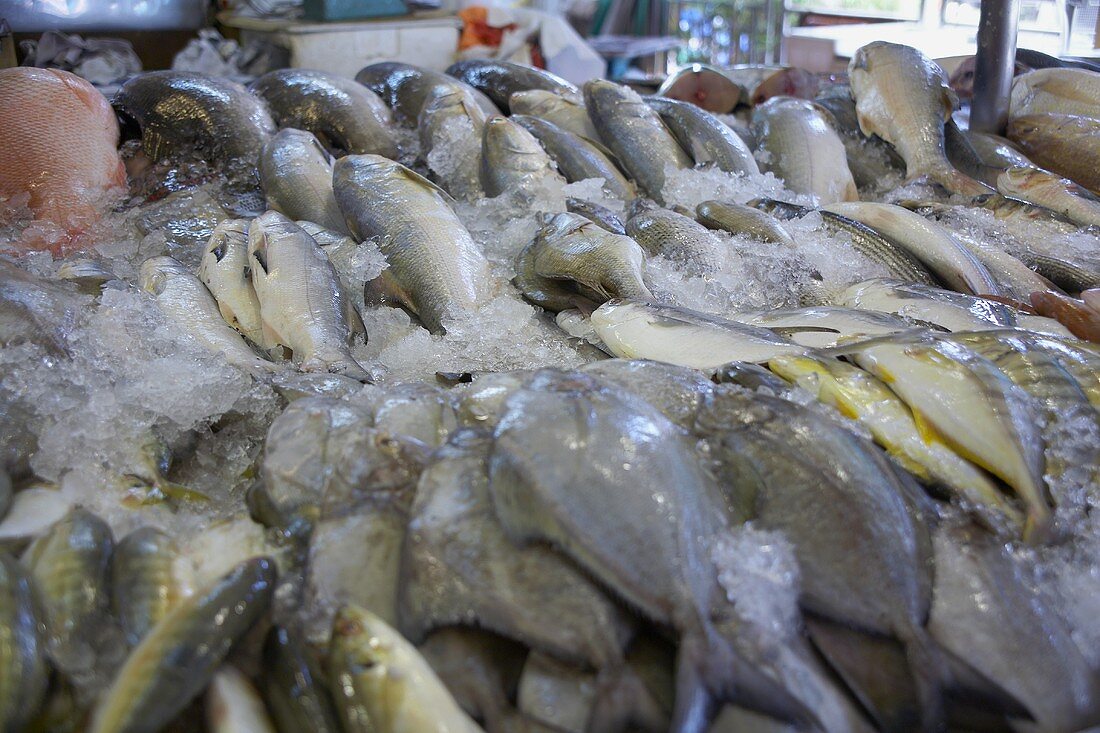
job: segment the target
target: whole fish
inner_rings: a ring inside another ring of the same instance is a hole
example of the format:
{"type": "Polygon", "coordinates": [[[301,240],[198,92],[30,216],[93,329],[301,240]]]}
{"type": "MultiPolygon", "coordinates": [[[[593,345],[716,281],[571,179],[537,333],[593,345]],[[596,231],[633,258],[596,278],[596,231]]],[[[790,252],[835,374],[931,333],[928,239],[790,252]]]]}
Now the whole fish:
{"type": "Polygon", "coordinates": [[[877,135],[893,145],[905,161],[908,178],[927,176],[954,193],[973,195],[988,193],[987,187],[957,171],[947,159],[944,140],[944,122],[950,118],[957,101],[941,68],[915,48],[877,41],[859,48],[849,63],[849,77],[861,130],[868,135],[877,135]]]}
{"type": "Polygon", "coordinates": [[[533,89],[539,89],[560,94],[576,94],[580,91],[571,83],[549,72],[526,65],[506,61],[477,59],[456,62],[446,69],[446,74],[470,85],[486,94],[501,111],[510,113],[510,98],[514,93],[533,89]]]}
{"type": "Polygon", "coordinates": [[[928,286],[884,279],[873,279],[852,285],[836,299],[836,304],[857,308],[893,313],[922,324],[931,324],[950,331],[988,329],[1018,325],[1014,310],[998,302],[928,286]]]}
{"type": "Polygon", "coordinates": [[[998,191],[1004,195],[1029,202],[1055,211],[1082,226],[1100,226],[1100,199],[1071,181],[1048,172],[1032,168],[1017,168],[1008,169],[998,177],[997,184],[998,191]]]}
{"type": "Polygon", "coordinates": [[[1013,79],[1009,103],[1009,118],[1048,113],[1095,117],[1100,106],[1100,80],[1097,73],[1081,69],[1061,68],[1042,68],[1018,75],[1013,79]]]}
{"type": "MultiPolygon", "coordinates": [[[[937,282],[930,272],[913,256],[893,244],[873,229],[857,221],[825,209],[820,211],[822,230],[829,235],[847,238],[855,251],[870,260],[886,268],[892,277],[909,282],[933,285],[937,282]]],[[[801,218],[813,212],[810,208],[768,199],[759,199],[749,202],[750,206],[760,209],[782,220],[801,218]]]]}
{"type": "Polygon", "coordinates": [[[786,187],[797,193],[809,195],[821,203],[859,200],[859,194],[848,166],[845,148],[829,117],[829,112],[809,101],[781,97],[770,100],[753,111],[753,132],[758,139],[764,168],[783,180],[786,187]]]}
{"type": "Polygon", "coordinates": [[[953,290],[974,294],[1002,295],[1001,290],[986,267],[946,229],[902,207],[891,204],[855,202],[830,204],[823,207],[827,210],[865,224],[917,259],[953,290]]]}
{"type": "Polygon", "coordinates": [[[334,622],[330,654],[330,666],[338,677],[346,680],[358,704],[362,704],[371,729],[377,733],[478,733],[482,730],[460,707],[421,654],[395,630],[368,610],[347,605],[339,611],[334,622]]]}
{"type": "Polygon", "coordinates": [[[686,271],[696,273],[714,272],[720,269],[723,261],[723,252],[729,248],[720,238],[689,216],[649,204],[643,199],[636,199],[630,209],[630,216],[626,223],[626,233],[636,241],[647,254],[667,257],[683,264],[686,271]]]}
{"type": "Polygon", "coordinates": [[[266,340],[263,333],[259,302],[252,284],[248,262],[248,237],[249,219],[230,219],[219,223],[215,228],[208,242],[197,272],[199,278],[215,298],[222,318],[254,344],[262,349],[269,349],[277,345],[266,340]]]}
{"type": "Polygon", "coordinates": [[[371,381],[371,375],[355,361],[348,348],[349,330],[345,314],[346,306],[335,269],[312,237],[289,219],[275,211],[268,211],[252,221],[249,228],[249,263],[253,285],[260,304],[263,327],[273,340],[290,348],[301,370],[339,373],[364,381],[371,381]]]}
{"type": "Polygon", "coordinates": [[[750,206],[725,201],[709,200],[701,203],[695,208],[699,222],[708,227],[727,231],[733,234],[743,234],[768,242],[794,247],[794,241],[791,236],[774,217],[750,206]]]}
{"type": "Polygon", "coordinates": [[[469,90],[457,85],[441,85],[433,88],[426,97],[418,119],[418,126],[422,157],[439,177],[444,188],[456,198],[472,201],[484,196],[480,181],[482,151],[481,140],[487,117],[469,90]],[[460,146],[453,145],[455,136],[464,136],[468,144],[460,146]],[[446,165],[440,162],[441,155],[447,161],[446,165]],[[438,149],[439,155],[432,155],[438,149]]]}
{"type": "Polygon", "coordinates": [[[44,698],[49,681],[49,669],[46,654],[45,620],[31,575],[22,564],[0,549],[0,731],[11,733],[23,731],[36,714],[44,698]]]}
{"type": "Polygon", "coordinates": [[[598,132],[590,119],[581,96],[573,94],[563,94],[540,89],[531,89],[513,93],[509,100],[510,114],[515,115],[522,115],[540,118],[580,137],[593,141],[602,142],[598,132]]]}
{"type": "Polygon", "coordinates": [[[380,247],[390,266],[384,273],[403,296],[403,302],[414,311],[428,330],[437,333],[443,331],[443,318],[474,311],[487,299],[489,287],[488,265],[478,246],[451,208],[449,197],[433,184],[400,164],[378,156],[348,156],[336,162],[334,169],[334,184],[337,200],[354,236],[361,241],[373,237],[380,237],[380,247]]]}
{"type": "Polygon", "coordinates": [[[732,361],[763,362],[782,354],[802,354],[807,349],[767,329],[736,322],[673,306],[614,298],[592,312],[591,322],[600,338],[613,354],[622,358],[653,360],[710,371],[732,361]]]}
{"type": "Polygon", "coordinates": [[[91,733],[153,733],[169,722],[205,689],[234,643],[250,629],[270,605],[276,578],[274,563],[270,558],[256,558],[240,564],[211,586],[186,599],[160,621],[130,654],[96,708],[90,729],[91,733]]]}
{"type": "Polygon", "coordinates": [[[574,664],[585,665],[611,673],[625,665],[625,649],[634,632],[634,625],[600,588],[547,546],[515,546],[497,521],[489,491],[488,464],[493,438],[487,433],[474,430],[458,431],[435,455],[420,480],[403,553],[400,593],[400,628],[413,643],[420,643],[433,630],[459,624],[473,624],[574,664]]]}
{"type": "Polygon", "coordinates": [[[713,542],[729,528],[728,508],[712,478],[700,467],[688,435],[645,402],[581,374],[546,372],[508,398],[504,415],[497,427],[490,465],[490,488],[497,516],[508,533],[517,540],[550,542],[646,618],[675,630],[680,641],[677,663],[677,692],[670,730],[682,733],[705,730],[717,701],[730,700],[781,718],[808,723],[813,717],[792,694],[763,674],[714,628],[712,620],[729,601],[719,589],[711,553],[713,542]],[[581,455],[601,457],[596,462],[579,459],[581,455]]]}
{"type": "Polygon", "coordinates": [[[653,297],[645,282],[645,256],[640,246],[630,237],[610,233],[585,218],[575,214],[561,213],[546,218],[532,242],[517,257],[516,272],[522,274],[528,272],[540,278],[554,280],[570,280],[580,286],[598,302],[617,297],[628,297],[649,300],[653,297]]]}
{"type": "Polygon", "coordinates": [[[486,96],[475,88],[441,72],[400,62],[379,62],[365,67],[356,74],[355,81],[365,86],[383,99],[398,117],[409,123],[417,120],[429,95],[436,86],[453,86],[471,92],[486,115],[499,114],[501,110],[486,96]]]}
{"type": "Polygon", "coordinates": [[[1006,134],[1020,146],[1034,163],[1068,178],[1095,193],[1100,193],[1100,145],[1096,144],[1100,136],[1100,105],[1091,117],[1050,113],[1012,117],[1006,134]]]}
{"type": "Polygon", "coordinates": [[[194,592],[193,573],[188,561],[180,552],[173,538],[160,529],[148,525],[131,533],[118,543],[111,559],[112,577],[117,581],[112,584],[112,608],[131,646],[137,645],[148,632],[177,605],[194,592]]]}
{"type": "Polygon", "coordinates": [[[252,95],[242,86],[226,79],[189,71],[150,71],[138,75],[123,84],[110,102],[123,120],[124,137],[128,125],[137,125],[146,155],[154,159],[196,156],[225,165],[230,174],[253,174],[263,146],[275,131],[275,125],[262,100],[252,95]]]}
{"type": "Polygon", "coordinates": [[[753,174],[759,173],[759,169],[751,151],[741,138],[712,114],[693,104],[672,99],[652,96],[644,99],[645,103],[658,112],[662,120],[674,135],[683,149],[690,153],[696,165],[712,164],[719,169],[730,173],[753,174]]]}
{"type": "Polygon", "coordinates": [[[265,145],[259,161],[260,180],[268,209],[275,210],[293,220],[308,220],[333,231],[348,233],[347,227],[335,200],[332,187],[332,159],[312,133],[292,128],[283,128],[265,145]]]}
{"type": "MultiPolygon", "coordinates": [[[[0,108],[6,112],[0,122],[0,196],[8,200],[23,196],[34,218],[59,227],[69,236],[78,234],[99,219],[112,191],[122,191],[127,183],[126,171],[118,152],[119,124],[108,102],[95,86],[75,74],[60,69],[14,66],[0,70],[0,108]]],[[[29,230],[14,238],[17,248],[45,249],[59,244],[53,241],[39,241],[29,230]]]]}
{"type": "Polygon", "coordinates": [[[566,203],[568,212],[580,215],[586,218],[610,232],[622,235],[626,233],[624,224],[621,217],[616,213],[605,207],[580,198],[568,197],[566,203]]]}
{"type": "MultiPolygon", "coordinates": [[[[914,490],[874,446],[820,414],[781,398],[720,388],[707,399],[696,421],[696,433],[706,436],[721,465],[720,472],[726,492],[753,497],[754,519],[761,527],[781,531],[791,544],[803,575],[799,603],[807,611],[863,631],[896,638],[905,646],[912,675],[921,694],[923,727],[934,729],[942,719],[941,685],[945,680],[935,644],[925,630],[932,589],[931,540],[923,511],[913,498],[914,490]],[[835,541],[841,532],[846,540],[835,541]]],[[[916,721],[910,721],[909,731],[919,729],[916,721]]]]}
{"type": "Polygon", "coordinates": [[[635,92],[627,87],[602,80],[594,80],[585,84],[584,95],[587,110],[601,137],[622,162],[630,176],[648,195],[659,203],[663,203],[662,193],[667,166],[684,169],[693,167],[691,159],[675,139],[657,113],[635,92]]]}
{"type": "Polygon", "coordinates": [[[1064,622],[1055,603],[1036,592],[1026,572],[1000,542],[965,527],[943,527],[933,534],[935,569],[934,591],[928,629],[939,643],[1019,699],[1034,717],[1034,730],[1084,730],[1100,721],[1100,682],[1072,638],[1072,629],[1064,622]]]}
{"type": "Polygon", "coordinates": [[[890,314],[848,307],[830,306],[813,306],[796,309],[775,309],[737,314],[730,319],[748,324],[776,330],[799,344],[819,348],[835,345],[839,340],[862,336],[883,335],[907,330],[913,327],[912,321],[890,314]]]}
{"type": "Polygon", "coordinates": [[[614,163],[600,148],[583,138],[540,118],[513,114],[511,119],[533,135],[557,165],[558,169],[568,182],[575,182],[593,178],[604,178],[604,188],[615,197],[626,200],[634,196],[634,187],[614,163]]]}
{"type": "Polygon", "coordinates": [[[245,676],[233,666],[223,666],[214,676],[207,691],[205,702],[208,724],[212,733],[275,733],[275,728],[257,691],[245,676]]]}
{"type": "Polygon", "coordinates": [[[517,122],[502,116],[495,116],[487,120],[483,129],[480,180],[486,195],[493,197],[512,192],[532,195],[555,184],[564,185],[565,181],[557,171],[551,158],[532,134],[517,122]]]}
{"type": "Polygon", "coordinates": [[[1043,476],[1043,441],[1035,416],[1031,414],[1024,394],[991,362],[966,346],[928,335],[892,335],[856,344],[839,346],[832,350],[852,357],[859,366],[883,380],[953,450],[1000,478],[1013,488],[1026,507],[1024,538],[1030,541],[1045,541],[1050,530],[1052,513],[1043,476]]]}
{"type": "Polygon", "coordinates": [[[939,484],[958,494],[981,521],[993,530],[1019,532],[1023,525],[1023,515],[1007,499],[986,474],[958,455],[934,433],[920,424],[906,405],[881,381],[863,370],[839,360],[807,354],[800,356],[781,356],[769,361],[768,366],[776,373],[810,392],[820,401],[833,407],[867,427],[876,441],[881,445],[911,473],[926,483],[939,484]]]}
{"type": "Polygon", "coordinates": [[[395,136],[391,128],[392,116],[388,107],[375,93],[361,84],[347,78],[319,71],[299,69],[281,69],[269,72],[252,82],[248,89],[265,101],[279,127],[294,128],[311,132],[331,150],[352,154],[374,154],[396,157],[398,151],[395,136]]]}
{"type": "Polygon", "coordinates": [[[325,680],[321,673],[319,665],[297,634],[289,629],[276,626],[269,632],[263,648],[264,669],[261,678],[261,689],[277,729],[282,733],[295,733],[299,731],[311,731],[315,733],[339,733],[340,729],[336,711],[325,680]]]}
{"type": "Polygon", "coordinates": [[[140,286],[153,295],[161,311],[176,327],[189,334],[203,346],[224,356],[228,363],[254,374],[262,374],[275,368],[273,364],[260,357],[249,347],[240,334],[223,320],[218,304],[199,279],[180,263],[170,257],[163,256],[148,259],[141,265],[140,286]]]}
{"type": "Polygon", "coordinates": [[[65,671],[86,672],[91,670],[98,652],[95,639],[102,638],[100,630],[109,617],[110,597],[109,569],[114,540],[109,526],[97,516],[78,507],[32,543],[22,558],[42,598],[48,636],[50,657],[58,667],[65,671]]]}

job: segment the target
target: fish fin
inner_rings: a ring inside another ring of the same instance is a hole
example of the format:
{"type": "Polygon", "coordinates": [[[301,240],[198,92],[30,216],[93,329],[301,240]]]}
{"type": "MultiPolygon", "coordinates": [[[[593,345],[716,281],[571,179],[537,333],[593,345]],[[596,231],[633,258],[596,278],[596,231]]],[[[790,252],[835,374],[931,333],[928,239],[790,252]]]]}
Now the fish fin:
{"type": "Polygon", "coordinates": [[[284,340],[265,320],[261,320],[261,335],[264,342],[270,345],[266,351],[270,352],[273,349],[284,346],[284,340]]]}
{"type": "Polygon", "coordinates": [[[602,669],[597,680],[596,698],[585,728],[586,733],[615,733],[626,730],[638,731],[642,733],[663,733],[668,730],[668,719],[642,681],[627,665],[612,669],[602,669]]]}
{"type": "Polygon", "coordinates": [[[419,315],[411,297],[388,268],[378,276],[364,284],[364,301],[367,306],[387,306],[400,308],[415,316],[419,315]]]}
{"type": "Polygon", "coordinates": [[[359,312],[350,298],[345,295],[342,298],[342,308],[348,328],[348,340],[349,344],[359,340],[366,344],[368,336],[365,325],[359,312]]]}
{"type": "Polygon", "coordinates": [[[700,635],[688,634],[681,638],[676,665],[676,695],[671,730],[678,733],[705,729],[717,711],[717,703],[729,702],[806,730],[815,730],[823,728],[817,715],[782,685],[740,654],[726,638],[710,627],[700,635]]]}
{"type": "Polygon", "coordinates": [[[846,626],[811,614],[805,614],[804,618],[807,631],[813,645],[881,731],[901,733],[919,729],[920,705],[914,687],[904,649],[897,640],[853,630],[846,626]]]}
{"type": "Polygon", "coordinates": [[[1034,292],[1030,296],[1031,303],[1039,315],[1057,319],[1077,337],[1094,342],[1100,342],[1100,312],[1088,307],[1082,299],[1081,301],[1049,292],[1034,292]]]}
{"type": "MultiPolygon", "coordinates": [[[[994,192],[990,187],[966,175],[949,164],[926,173],[927,177],[950,192],[967,196],[977,196],[994,192]]],[[[919,178],[919,174],[913,178],[919,178]]]]}
{"type": "Polygon", "coordinates": [[[436,192],[452,207],[456,204],[455,200],[450,194],[437,184],[424,176],[406,167],[401,167],[401,173],[411,180],[436,192]]]}

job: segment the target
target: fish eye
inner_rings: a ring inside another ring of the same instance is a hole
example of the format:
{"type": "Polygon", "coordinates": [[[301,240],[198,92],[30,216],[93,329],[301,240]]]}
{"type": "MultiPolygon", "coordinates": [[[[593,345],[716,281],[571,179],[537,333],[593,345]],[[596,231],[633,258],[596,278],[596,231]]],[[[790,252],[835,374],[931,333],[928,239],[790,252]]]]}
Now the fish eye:
{"type": "Polygon", "coordinates": [[[217,262],[221,262],[226,253],[226,248],[223,242],[219,242],[210,252],[215,256],[217,262]]]}

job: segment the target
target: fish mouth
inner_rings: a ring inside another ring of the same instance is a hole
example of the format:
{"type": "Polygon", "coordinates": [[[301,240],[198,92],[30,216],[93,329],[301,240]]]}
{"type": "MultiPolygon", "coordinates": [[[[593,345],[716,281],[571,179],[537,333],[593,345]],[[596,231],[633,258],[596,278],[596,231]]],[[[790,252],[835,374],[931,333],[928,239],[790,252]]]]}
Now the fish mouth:
{"type": "Polygon", "coordinates": [[[142,129],[136,118],[130,114],[121,107],[116,105],[112,105],[118,125],[120,134],[119,139],[119,145],[132,140],[138,140],[142,139],[142,129]]]}

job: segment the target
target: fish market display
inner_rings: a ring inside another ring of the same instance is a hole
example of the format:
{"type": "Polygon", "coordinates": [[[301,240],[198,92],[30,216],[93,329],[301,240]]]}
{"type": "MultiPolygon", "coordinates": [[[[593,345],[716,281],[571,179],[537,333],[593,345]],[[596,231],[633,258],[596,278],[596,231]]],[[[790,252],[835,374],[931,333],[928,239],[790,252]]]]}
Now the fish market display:
{"type": "Polygon", "coordinates": [[[737,731],[1077,733],[1100,725],[1100,245],[1100,205],[1096,197],[1100,73],[1049,65],[1015,79],[1007,139],[968,131],[940,68],[911,47],[874,42],[855,53],[847,79],[778,68],[684,69],[655,97],[598,78],[578,87],[545,71],[501,60],[461,60],[444,73],[394,61],[367,65],[354,80],[295,68],[273,71],[248,86],[194,72],[148,72],[127,80],[112,101],[55,71],[0,70],[0,154],[0,733],[456,733],[703,733],[737,731]]]}

